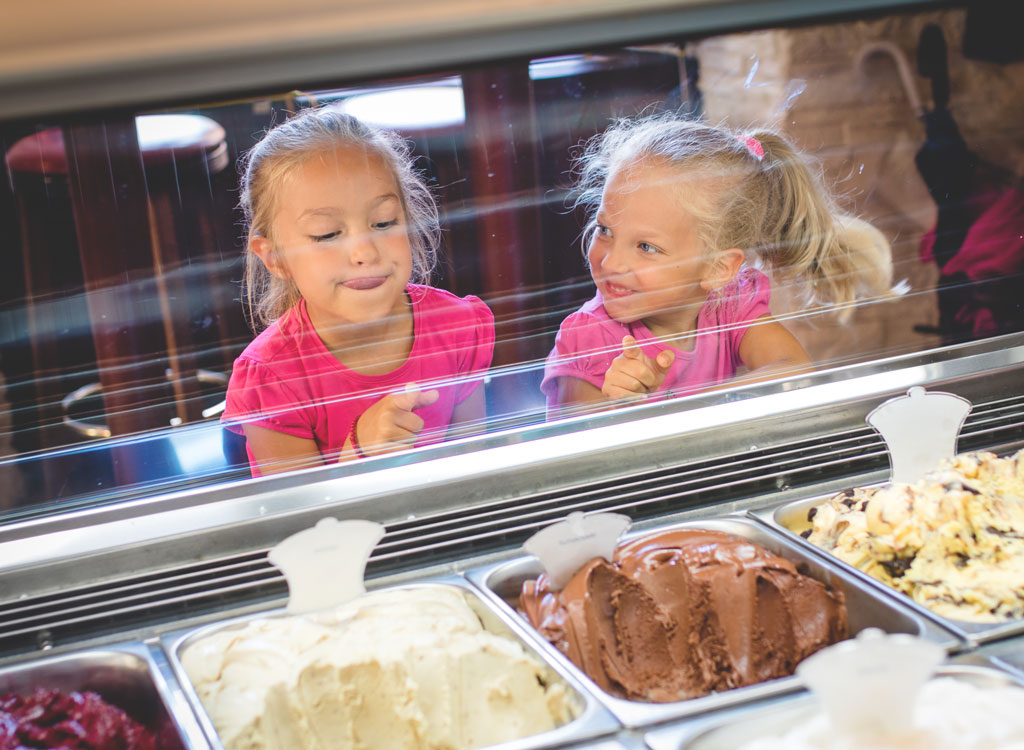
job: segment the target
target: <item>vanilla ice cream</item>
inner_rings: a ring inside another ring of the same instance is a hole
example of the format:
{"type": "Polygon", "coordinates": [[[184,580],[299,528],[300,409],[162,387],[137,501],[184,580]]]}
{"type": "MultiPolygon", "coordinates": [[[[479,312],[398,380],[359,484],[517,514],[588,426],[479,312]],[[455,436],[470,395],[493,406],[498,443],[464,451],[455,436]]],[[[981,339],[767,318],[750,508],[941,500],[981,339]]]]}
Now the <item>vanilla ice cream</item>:
{"type": "Polygon", "coordinates": [[[180,660],[227,750],[444,749],[476,748],[550,730],[570,720],[573,712],[565,686],[515,640],[487,631],[462,592],[455,587],[432,586],[384,590],[367,594],[329,613],[257,619],[240,628],[226,628],[187,646],[180,660]]]}

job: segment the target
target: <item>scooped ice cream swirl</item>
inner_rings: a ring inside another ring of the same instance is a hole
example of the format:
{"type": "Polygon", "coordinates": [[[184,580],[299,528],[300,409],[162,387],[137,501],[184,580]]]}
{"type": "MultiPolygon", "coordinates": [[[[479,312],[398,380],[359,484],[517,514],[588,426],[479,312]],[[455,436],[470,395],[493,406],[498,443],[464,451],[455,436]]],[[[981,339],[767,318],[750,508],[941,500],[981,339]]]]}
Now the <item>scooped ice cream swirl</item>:
{"type": "Polygon", "coordinates": [[[753,544],[718,531],[687,528],[644,537],[620,547],[611,563],[597,557],[577,572],[561,592],[552,592],[546,574],[524,584],[519,606],[532,624],[607,692],[623,697],[656,702],[677,701],[792,674],[798,662],[817,650],[847,636],[847,618],[843,594],[798,572],[792,563],[753,544]]]}
{"type": "Polygon", "coordinates": [[[884,487],[844,492],[811,509],[808,519],[812,526],[803,535],[810,541],[857,568],[903,592],[942,616],[976,622],[997,622],[1024,617],[1024,450],[1004,460],[989,452],[963,454],[953,458],[915,484],[892,484],[884,487]]]}
{"type": "Polygon", "coordinates": [[[453,750],[481,747],[549,730],[573,718],[564,684],[553,680],[547,669],[513,640],[487,631],[460,591],[434,586],[372,592],[332,612],[253,620],[241,629],[224,629],[187,647],[181,661],[227,750],[365,750],[387,748],[414,750],[453,750]]]}

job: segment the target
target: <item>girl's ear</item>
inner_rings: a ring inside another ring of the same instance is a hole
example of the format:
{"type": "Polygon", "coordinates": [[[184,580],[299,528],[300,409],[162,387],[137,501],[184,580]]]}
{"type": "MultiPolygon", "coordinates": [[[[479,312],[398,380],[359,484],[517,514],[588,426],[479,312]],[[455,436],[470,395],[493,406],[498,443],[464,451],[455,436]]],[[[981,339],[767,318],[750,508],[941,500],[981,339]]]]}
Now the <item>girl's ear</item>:
{"type": "Polygon", "coordinates": [[[740,248],[731,248],[718,253],[714,259],[707,263],[703,276],[700,283],[702,289],[707,292],[711,292],[723,287],[733,280],[739,271],[745,259],[745,253],[740,248]]]}
{"type": "Polygon", "coordinates": [[[272,242],[269,238],[261,236],[252,236],[249,241],[250,250],[258,256],[270,273],[276,277],[286,280],[290,279],[290,274],[287,268],[282,262],[280,254],[275,249],[272,242]]]}

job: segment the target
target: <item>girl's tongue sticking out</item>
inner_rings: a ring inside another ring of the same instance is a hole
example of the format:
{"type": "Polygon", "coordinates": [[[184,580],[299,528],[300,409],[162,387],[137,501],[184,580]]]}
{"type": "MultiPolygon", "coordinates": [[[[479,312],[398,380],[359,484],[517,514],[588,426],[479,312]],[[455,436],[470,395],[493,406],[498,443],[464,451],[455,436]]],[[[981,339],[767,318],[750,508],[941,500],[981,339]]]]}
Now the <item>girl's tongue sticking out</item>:
{"type": "Polygon", "coordinates": [[[387,278],[386,276],[373,276],[371,277],[364,277],[346,280],[343,284],[347,288],[355,290],[367,290],[374,289],[384,284],[387,278]]]}

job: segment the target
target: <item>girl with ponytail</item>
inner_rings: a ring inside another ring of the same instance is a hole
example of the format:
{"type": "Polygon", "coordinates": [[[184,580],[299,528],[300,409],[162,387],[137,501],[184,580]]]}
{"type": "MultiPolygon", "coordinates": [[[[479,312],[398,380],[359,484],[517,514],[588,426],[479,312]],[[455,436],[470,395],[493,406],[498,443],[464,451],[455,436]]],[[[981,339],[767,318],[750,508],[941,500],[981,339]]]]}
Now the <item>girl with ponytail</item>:
{"type": "Polygon", "coordinates": [[[542,383],[550,414],[573,404],[603,404],[703,390],[733,379],[741,365],[748,371],[743,381],[766,379],[811,370],[812,362],[796,338],[769,314],[770,283],[762,268],[779,281],[800,284],[807,306],[829,306],[845,318],[859,297],[888,295],[892,268],[889,243],[874,226],[840,211],[810,163],[781,136],[769,131],[738,133],[668,115],[621,121],[587,143],[576,161],[578,200],[589,216],[582,240],[596,289],[596,296],[562,322],[542,383]]]}

